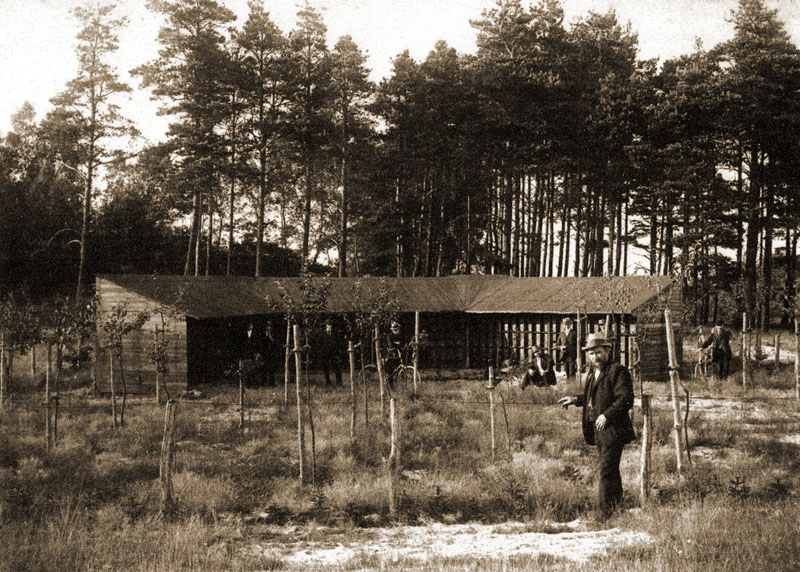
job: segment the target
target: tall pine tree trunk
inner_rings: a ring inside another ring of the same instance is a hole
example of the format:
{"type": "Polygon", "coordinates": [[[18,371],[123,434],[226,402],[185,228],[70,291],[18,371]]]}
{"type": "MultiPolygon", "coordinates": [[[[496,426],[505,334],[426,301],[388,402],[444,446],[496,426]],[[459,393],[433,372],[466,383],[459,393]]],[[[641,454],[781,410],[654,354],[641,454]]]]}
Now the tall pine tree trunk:
{"type": "Polygon", "coordinates": [[[202,238],[203,221],[202,198],[202,194],[198,194],[197,214],[198,218],[197,226],[196,241],[194,247],[194,276],[200,276],[200,254],[202,238]]]}
{"type": "Polygon", "coordinates": [[[755,316],[756,306],[757,258],[760,234],[760,169],[758,151],[754,148],[751,155],[750,172],[750,187],[748,195],[747,231],[744,258],[744,286],[745,304],[746,310],[751,317],[755,316]]]}
{"type": "Polygon", "coordinates": [[[763,331],[770,327],[771,319],[770,302],[771,298],[772,272],[772,255],[774,222],[773,218],[774,204],[774,196],[772,184],[764,185],[765,195],[765,216],[763,225],[764,229],[764,248],[762,258],[762,270],[761,274],[763,279],[762,288],[763,288],[761,318],[761,327],[763,331]]]}
{"type": "MultiPolygon", "coordinates": [[[[260,277],[262,273],[263,245],[265,205],[266,199],[266,185],[267,155],[264,141],[262,142],[259,151],[259,176],[256,212],[256,242],[255,265],[254,277],[260,277]]],[[[304,262],[307,257],[307,252],[303,259],[304,262]]]]}
{"type": "Polygon", "coordinates": [[[576,216],[575,231],[574,266],[573,275],[578,278],[581,274],[580,271],[581,253],[580,244],[582,225],[582,216],[583,212],[582,208],[583,202],[583,192],[582,175],[580,172],[576,174],[576,216]]]}
{"type": "Polygon", "coordinates": [[[198,223],[199,199],[199,192],[195,191],[193,194],[193,201],[192,224],[191,222],[189,237],[184,269],[184,276],[188,276],[190,268],[195,233],[198,227],[198,223]]]}
{"type": "Polygon", "coordinates": [[[214,218],[214,200],[213,193],[209,192],[208,199],[208,234],[206,242],[206,250],[205,273],[207,277],[210,273],[212,248],[214,224],[213,222],[214,218]]]}
{"type": "Polygon", "coordinates": [[[339,256],[338,273],[339,277],[343,277],[347,276],[348,225],[349,196],[349,183],[347,173],[347,156],[346,147],[347,143],[345,139],[342,143],[343,147],[343,152],[340,171],[341,183],[342,189],[340,218],[339,225],[339,256]]]}

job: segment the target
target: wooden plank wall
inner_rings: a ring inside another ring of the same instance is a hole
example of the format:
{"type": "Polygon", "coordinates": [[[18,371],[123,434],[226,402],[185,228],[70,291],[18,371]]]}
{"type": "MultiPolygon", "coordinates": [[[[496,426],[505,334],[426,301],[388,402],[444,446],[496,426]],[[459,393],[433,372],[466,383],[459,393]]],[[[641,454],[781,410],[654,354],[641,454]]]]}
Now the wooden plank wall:
{"type": "MultiPolygon", "coordinates": [[[[148,313],[148,318],[141,329],[123,340],[123,360],[126,385],[130,393],[155,393],[155,366],[151,360],[151,354],[154,349],[154,331],[162,329],[162,313],[164,322],[168,372],[166,376],[168,391],[184,392],[187,386],[186,321],[181,315],[170,315],[169,310],[164,310],[155,302],[127,290],[112,282],[98,278],[96,286],[99,301],[98,308],[98,332],[102,337],[102,324],[114,307],[123,306],[131,317],[142,312],[148,313]]],[[[110,373],[108,352],[101,348],[97,356],[99,368],[98,383],[101,391],[110,391],[109,379],[110,373]]],[[[114,378],[119,392],[121,379],[119,364],[114,362],[114,378]]]]}
{"type": "MultiPolygon", "coordinates": [[[[548,351],[553,359],[557,358],[557,338],[560,331],[562,315],[474,315],[468,315],[470,332],[469,354],[471,367],[481,368],[489,364],[499,367],[506,359],[518,364],[528,358],[532,347],[537,345],[548,351]]],[[[666,351],[663,323],[652,331],[648,331],[649,337],[642,353],[642,361],[649,375],[655,376],[647,379],[661,379],[666,351]]],[[[616,340],[614,354],[621,364],[629,365],[637,334],[636,327],[630,316],[617,316],[613,329],[613,334],[616,340]]],[[[583,341],[589,333],[599,332],[599,321],[606,316],[594,315],[589,317],[582,327],[583,341]]]]}

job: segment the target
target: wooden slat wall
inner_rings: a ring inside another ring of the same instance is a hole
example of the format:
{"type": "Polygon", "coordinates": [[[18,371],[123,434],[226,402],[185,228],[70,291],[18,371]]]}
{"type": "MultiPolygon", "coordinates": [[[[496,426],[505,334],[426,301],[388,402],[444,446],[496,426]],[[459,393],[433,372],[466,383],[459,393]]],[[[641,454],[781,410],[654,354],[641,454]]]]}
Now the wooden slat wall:
{"type": "MultiPolygon", "coordinates": [[[[506,360],[521,361],[527,358],[533,345],[538,345],[550,353],[554,360],[557,356],[556,344],[562,315],[471,315],[470,320],[470,360],[473,368],[481,368],[488,363],[498,367],[506,360]]],[[[668,379],[666,339],[663,323],[647,327],[647,334],[640,345],[641,361],[640,365],[644,379],[655,381],[668,379]]],[[[615,354],[617,359],[626,366],[630,364],[632,348],[637,335],[637,326],[630,323],[630,316],[619,316],[615,321],[614,331],[616,339],[615,354]]],[[[589,316],[588,333],[599,331],[599,320],[605,316],[589,316]]],[[[680,348],[680,332],[676,329],[676,346],[680,348]]],[[[588,331],[584,328],[584,341],[588,331]]]]}
{"type": "MultiPolygon", "coordinates": [[[[154,349],[154,332],[156,328],[162,329],[161,309],[157,303],[129,291],[110,281],[97,279],[97,288],[99,304],[98,332],[102,336],[102,322],[115,306],[124,306],[130,317],[145,311],[149,316],[142,329],[123,340],[123,361],[126,384],[129,392],[155,393],[155,366],[151,360],[151,353],[154,349]]],[[[187,385],[186,322],[182,316],[171,316],[165,311],[165,335],[168,372],[165,380],[169,390],[186,391],[187,385]]],[[[102,390],[109,391],[109,357],[107,351],[101,350],[98,354],[100,376],[98,382],[102,390]]],[[[114,363],[115,383],[121,382],[119,363],[114,363]]]]}

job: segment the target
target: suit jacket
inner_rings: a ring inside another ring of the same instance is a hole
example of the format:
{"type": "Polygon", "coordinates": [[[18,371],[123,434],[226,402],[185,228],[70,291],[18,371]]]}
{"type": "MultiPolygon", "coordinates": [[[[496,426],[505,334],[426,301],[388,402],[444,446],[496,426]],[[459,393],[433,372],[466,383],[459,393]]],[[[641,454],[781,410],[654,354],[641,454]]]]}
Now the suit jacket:
{"type": "Polygon", "coordinates": [[[716,359],[720,359],[724,357],[733,355],[730,345],[730,331],[723,329],[720,332],[712,331],[708,339],[700,346],[704,349],[710,346],[712,347],[712,356],[716,359]]]}
{"type": "Polygon", "coordinates": [[[628,411],[633,407],[633,384],[627,368],[617,363],[610,363],[605,366],[596,381],[592,368],[587,374],[583,394],[576,396],[576,405],[583,407],[582,418],[583,433],[586,443],[591,445],[598,444],[608,445],[630,443],[636,437],[628,411]],[[606,415],[607,424],[603,431],[595,431],[595,421],[600,414],[606,415]]]}
{"type": "Polygon", "coordinates": [[[566,360],[574,360],[577,355],[577,334],[574,327],[567,332],[562,329],[557,338],[557,344],[559,347],[559,361],[562,362],[566,360]]]}
{"type": "Polygon", "coordinates": [[[542,355],[541,360],[541,368],[545,374],[540,373],[536,358],[528,365],[522,382],[519,388],[524,389],[529,385],[540,387],[556,385],[556,378],[553,369],[553,363],[550,357],[546,355],[542,355]],[[533,370],[533,375],[529,372],[533,370]]]}

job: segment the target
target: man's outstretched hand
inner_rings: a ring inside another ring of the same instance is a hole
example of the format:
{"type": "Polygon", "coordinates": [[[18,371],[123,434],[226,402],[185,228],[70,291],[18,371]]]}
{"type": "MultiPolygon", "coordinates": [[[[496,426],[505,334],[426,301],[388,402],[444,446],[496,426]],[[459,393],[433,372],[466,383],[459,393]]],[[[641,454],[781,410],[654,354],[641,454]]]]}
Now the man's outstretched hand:
{"type": "Polygon", "coordinates": [[[567,409],[569,405],[574,405],[576,400],[572,397],[568,396],[560,398],[558,402],[558,403],[563,409],[567,409]]]}

